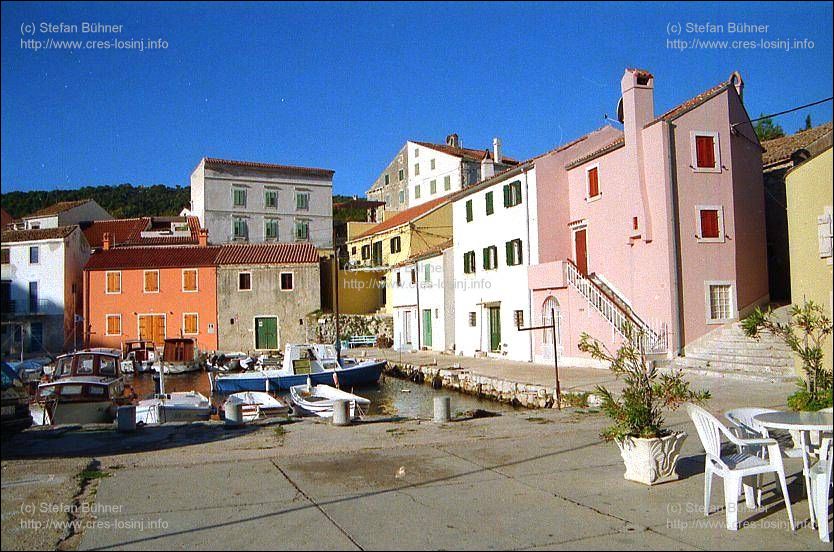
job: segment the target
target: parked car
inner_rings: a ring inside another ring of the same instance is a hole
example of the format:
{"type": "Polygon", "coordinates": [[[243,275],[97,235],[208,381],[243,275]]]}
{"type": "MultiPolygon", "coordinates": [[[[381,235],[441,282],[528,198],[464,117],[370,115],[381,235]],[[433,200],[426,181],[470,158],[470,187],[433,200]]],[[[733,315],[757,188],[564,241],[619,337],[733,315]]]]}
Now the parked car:
{"type": "Polygon", "coordinates": [[[29,407],[29,397],[26,385],[22,380],[18,372],[7,363],[3,361],[2,366],[2,415],[0,423],[3,433],[23,430],[31,426],[33,422],[29,407]]]}

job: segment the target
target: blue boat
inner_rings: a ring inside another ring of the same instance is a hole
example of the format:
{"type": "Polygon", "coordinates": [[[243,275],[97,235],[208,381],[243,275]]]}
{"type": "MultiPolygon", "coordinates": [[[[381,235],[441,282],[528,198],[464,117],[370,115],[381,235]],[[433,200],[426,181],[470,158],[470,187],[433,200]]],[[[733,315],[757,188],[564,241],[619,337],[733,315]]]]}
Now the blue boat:
{"type": "Polygon", "coordinates": [[[359,359],[343,358],[338,361],[334,345],[326,344],[294,344],[286,346],[282,368],[277,369],[236,373],[217,373],[212,380],[212,392],[224,395],[244,391],[264,391],[271,392],[286,391],[293,386],[306,384],[310,380],[314,384],[337,385],[341,387],[358,387],[377,383],[386,364],[385,359],[359,359]]]}

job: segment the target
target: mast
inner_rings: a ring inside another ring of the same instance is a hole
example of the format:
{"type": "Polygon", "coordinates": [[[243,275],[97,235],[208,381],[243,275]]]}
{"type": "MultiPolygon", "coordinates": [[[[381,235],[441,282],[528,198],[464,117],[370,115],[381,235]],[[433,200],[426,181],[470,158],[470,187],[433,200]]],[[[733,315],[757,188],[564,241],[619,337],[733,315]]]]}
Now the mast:
{"type": "Polygon", "coordinates": [[[339,247],[336,241],[335,225],[333,231],[334,259],[334,315],[336,339],[335,348],[337,355],[337,364],[340,364],[341,345],[340,332],[339,301],[339,270],[340,258],[339,247]]]}

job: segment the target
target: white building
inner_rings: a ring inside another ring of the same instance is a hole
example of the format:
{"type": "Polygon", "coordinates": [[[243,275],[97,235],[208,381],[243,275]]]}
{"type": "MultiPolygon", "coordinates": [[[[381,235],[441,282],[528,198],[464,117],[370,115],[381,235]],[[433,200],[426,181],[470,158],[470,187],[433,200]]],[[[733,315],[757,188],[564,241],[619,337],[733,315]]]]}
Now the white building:
{"type": "Polygon", "coordinates": [[[82,315],[83,299],[82,271],[90,255],[90,247],[79,226],[74,225],[30,230],[11,230],[2,232],[2,285],[0,289],[2,300],[2,353],[19,355],[22,342],[23,352],[48,352],[53,354],[72,349],[83,342],[83,328],[75,315],[82,315]]]}
{"type": "Polygon", "coordinates": [[[93,199],[83,200],[58,202],[29,215],[23,217],[15,223],[15,228],[31,230],[62,227],[85,222],[104,220],[110,220],[114,218],[93,199]]]}
{"type": "Polygon", "coordinates": [[[454,345],[454,289],[452,283],[454,255],[451,240],[394,267],[390,270],[391,293],[391,302],[394,314],[394,350],[431,350],[441,352],[452,349],[454,345]]]}
{"type": "Polygon", "coordinates": [[[530,325],[530,293],[528,287],[528,266],[538,262],[536,167],[526,164],[475,185],[456,196],[453,203],[455,340],[458,354],[493,357],[524,361],[533,361],[531,332],[517,331],[517,324],[530,325]]]}
{"type": "Polygon", "coordinates": [[[321,248],[333,248],[332,203],[332,170],[240,161],[203,158],[191,174],[191,204],[188,211],[199,219],[203,228],[208,229],[210,243],[249,242],[309,242],[321,248]]]}

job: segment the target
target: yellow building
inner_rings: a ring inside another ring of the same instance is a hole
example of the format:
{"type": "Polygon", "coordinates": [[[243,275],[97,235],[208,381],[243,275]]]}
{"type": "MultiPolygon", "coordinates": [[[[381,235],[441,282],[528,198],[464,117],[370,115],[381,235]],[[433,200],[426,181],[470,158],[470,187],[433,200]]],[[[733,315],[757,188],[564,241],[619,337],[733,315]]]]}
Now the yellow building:
{"type": "MultiPolygon", "coordinates": [[[[789,238],[790,250],[791,293],[793,304],[801,304],[806,300],[814,301],[825,309],[828,316],[832,315],[832,238],[832,152],[831,144],[827,149],[787,172],[786,183],[789,238]]],[[[832,368],[832,343],[830,335],[825,346],[824,365],[829,372],[832,368]]]]}
{"type": "Polygon", "coordinates": [[[340,274],[340,307],[357,314],[375,312],[383,308],[387,312],[391,312],[390,297],[386,292],[388,288],[388,268],[449,240],[452,236],[452,207],[448,197],[442,197],[397,213],[355,236],[349,236],[346,245],[349,257],[349,264],[340,274]]]}

